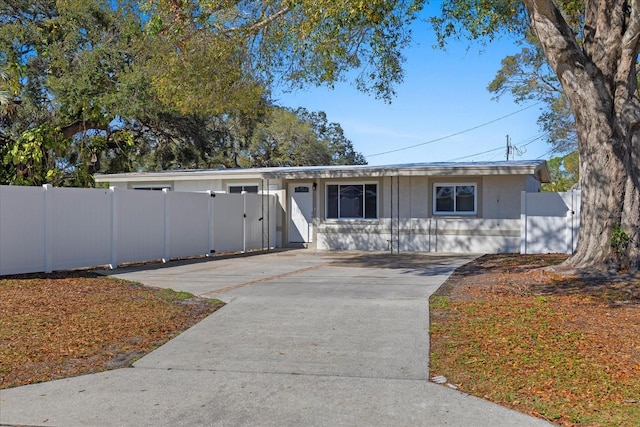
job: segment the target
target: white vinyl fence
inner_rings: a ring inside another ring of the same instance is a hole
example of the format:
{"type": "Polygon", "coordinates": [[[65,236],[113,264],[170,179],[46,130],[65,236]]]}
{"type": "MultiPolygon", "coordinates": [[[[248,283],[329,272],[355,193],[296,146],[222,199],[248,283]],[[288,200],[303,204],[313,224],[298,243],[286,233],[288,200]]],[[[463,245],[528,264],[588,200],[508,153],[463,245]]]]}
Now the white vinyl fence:
{"type": "Polygon", "coordinates": [[[115,268],[122,263],[172,259],[226,252],[238,252],[272,248],[276,244],[275,196],[255,194],[228,194],[106,189],[55,188],[46,185],[41,187],[0,186],[0,275],[40,272],[107,265],[115,268]]]}
{"type": "Polygon", "coordinates": [[[581,193],[579,189],[567,192],[553,193],[549,192],[533,193],[521,192],[521,242],[520,253],[525,254],[554,253],[572,253],[577,246],[580,217],[580,207],[581,193]]]}

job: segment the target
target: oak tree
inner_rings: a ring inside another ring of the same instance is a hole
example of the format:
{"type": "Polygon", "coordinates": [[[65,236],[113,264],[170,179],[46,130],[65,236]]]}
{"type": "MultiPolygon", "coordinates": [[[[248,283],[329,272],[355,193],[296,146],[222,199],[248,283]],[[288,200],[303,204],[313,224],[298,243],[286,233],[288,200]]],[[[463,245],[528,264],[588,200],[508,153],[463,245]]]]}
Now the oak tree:
{"type": "Polygon", "coordinates": [[[253,132],[248,154],[250,167],[287,166],[342,165],[366,164],[364,156],[354,150],[351,141],[345,138],[340,125],[336,123],[328,123],[325,112],[310,112],[302,108],[292,111],[288,109],[279,107],[271,107],[266,115],[258,124],[253,132]]]}
{"type": "Polygon", "coordinates": [[[589,269],[627,268],[635,271],[640,268],[640,99],[638,91],[637,66],[640,43],[640,0],[601,0],[595,1],[551,0],[504,0],[493,2],[478,0],[457,0],[443,3],[441,16],[434,21],[443,45],[448,37],[463,34],[471,38],[495,37],[507,30],[524,35],[530,31],[540,44],[548,63],[561,85],[575,119],[580,165],[580,183],[582,190],[581,225],[577,250],[565,263],[567,267],[589,269]],[[616,238],[623,233],[626,239],[616,238]]]}
{"type": "MultiPolygon", "coordinates": [[[[356,70],[356,86],[389,101],[394,85],[402,81],[402,49],[409,41],[408,25],[418,13],[421,0],[367,1],[307,1],[216,2],[205,0],[0,0],[0,67],[14,65],[19,75],[16,102],[11,104],[2,79],[0,107],[16,107],[12,115],[0,115],[0,153],[1,181],[37,185],[48,181],[58,185],[92,185],[91,173],[189,167],[233,167],[250,165],[246,157],[253,130],[264,115],[272,86],[297,87],[310,84],[329,85],[347,78],[350,71],[356,70]]],[[[356,154],[343,141],[341,157],[352,157],[356,154]]]]}

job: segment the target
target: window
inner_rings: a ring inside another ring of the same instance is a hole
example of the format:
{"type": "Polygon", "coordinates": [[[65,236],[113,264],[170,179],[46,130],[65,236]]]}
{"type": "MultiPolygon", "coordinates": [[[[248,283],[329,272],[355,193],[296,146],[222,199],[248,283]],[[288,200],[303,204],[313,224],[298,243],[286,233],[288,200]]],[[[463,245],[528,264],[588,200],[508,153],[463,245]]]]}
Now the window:
{"type": "Polygon", "coordinates": [[[477,193],[475,184],[434,184],[434,206],[433,210],[434,214],[458,214],[462,215],[467,214],[476,214],[477,210],[477,193]]]}
{"type": "Polygon", "coordinates": [[[229,185],[228,188],[228,193],[235,194],[241,194],[243,191],[247,193],[258,193],[258,185],[229,185]]]}
{"type": "Polygon", "coordinates": [[[326,219],[377,219],[377,184],[356,184],[340,185],[334,184],[332,185],[327,185],[326,208],[326,219]]]}

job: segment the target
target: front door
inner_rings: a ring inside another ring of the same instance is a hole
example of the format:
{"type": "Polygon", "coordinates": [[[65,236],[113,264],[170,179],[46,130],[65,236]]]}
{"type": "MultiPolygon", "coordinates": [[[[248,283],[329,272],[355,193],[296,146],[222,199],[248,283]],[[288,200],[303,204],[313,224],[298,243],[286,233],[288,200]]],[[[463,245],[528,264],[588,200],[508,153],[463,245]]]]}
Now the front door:
{"type": "Polygon", "coordinates": [[[297,184],[289,186],[289,192],[291,205],[289,227],[289,243],[307,243],[312,242],[312,229],[313,207],[313,195],[312,184],[297,184]]]}

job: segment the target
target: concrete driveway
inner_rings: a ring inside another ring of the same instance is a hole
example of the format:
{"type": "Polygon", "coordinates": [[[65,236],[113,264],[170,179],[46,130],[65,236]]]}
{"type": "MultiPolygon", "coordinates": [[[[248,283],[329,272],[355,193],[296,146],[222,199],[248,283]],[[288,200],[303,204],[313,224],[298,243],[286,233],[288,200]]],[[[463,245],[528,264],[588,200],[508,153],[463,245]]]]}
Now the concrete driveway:
{"type": "Polygon", "coordinates": [[[549,425],[541,421],[428,381],[428,298],[455,268],[471,260],[473,256],[407,254],[403,255],[321,252],[299,250],[249,256],[120,269],[109,273],[114,276],[222,299],[229,304],[178,337],[136,362],[135,367],[0,391],[0,424],[42,426],[141,426],[280,425],[506,426],[549,425]]]}

